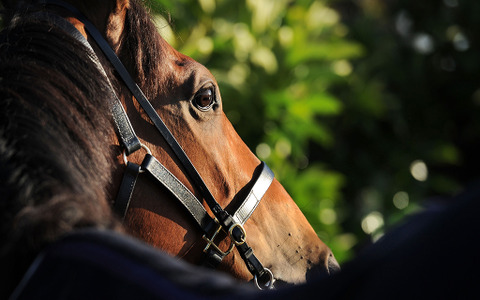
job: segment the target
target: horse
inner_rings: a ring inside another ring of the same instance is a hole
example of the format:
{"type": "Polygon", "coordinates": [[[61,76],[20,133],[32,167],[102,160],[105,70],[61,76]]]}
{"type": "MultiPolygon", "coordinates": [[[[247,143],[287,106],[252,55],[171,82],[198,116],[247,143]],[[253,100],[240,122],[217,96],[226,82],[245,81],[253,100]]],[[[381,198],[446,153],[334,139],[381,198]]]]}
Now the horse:
{"type": "Polygon", "coordinates": [[[339,269],[338,265],[331,251],[318,237],[295,203],[278,181],[272,177],[258,200],[246,206],[254,206],[240,222],[229,216],[245,203],[267,169],[242,141],[222,111],[222,101],[217,81],[204,66],[175,50],[158,33],[146,8],[138,1],[119,0],[89,1],[3,1],[7,32],[2,34],[2,123],[1,140],[3,205],[2,238],[9,241],[2,249],[2,260],[29,263],[38,251],[67,232],[83,227],[101,227],[126,232],[170,254],[194,264],[202,264],[206,252],[212,251],[219,269],[247,282],[255,278],[251,269],[267,270],[271,277],[269,282],[301,283],[314,274],[329,274],[339,269]],[[147,158],[149,163],[163,166],[182,193],[201,201],[193,210],[204,210],[201,220],[208,219],[209,228],[206,234],[173,195],[177,192],[157,184],[145,162],[147,158]],[[150,101],[152,110],[160,117],[198,174],[202,185],[165,137],[154,130],[156,123],[121,78],[124,73],[133,74],[133,80],[150,101]],[[126,197],[123,225],[109,207],[117,196],[119,187],[125,180],[125,166],[138,166],[130,185],[135,187],[126,197]],[[136,148],[131,150],[121,138],[122,126],[111,120],[112,106],[119,111],[125,111],[130,127],[135,128],[136,148]],[[91,23],[124,66],[125,72],[112,65],[87,23],[91,23]],[[73,37],[58,25],[59,17],[75,28],[81,37],[73,37]],[[120,107],[107,100],[117,97],[120,107]],[[254,258],[243,263],[245,257],[254,258]],[[212,208],[212,199],[218,204],[212,208]]]}

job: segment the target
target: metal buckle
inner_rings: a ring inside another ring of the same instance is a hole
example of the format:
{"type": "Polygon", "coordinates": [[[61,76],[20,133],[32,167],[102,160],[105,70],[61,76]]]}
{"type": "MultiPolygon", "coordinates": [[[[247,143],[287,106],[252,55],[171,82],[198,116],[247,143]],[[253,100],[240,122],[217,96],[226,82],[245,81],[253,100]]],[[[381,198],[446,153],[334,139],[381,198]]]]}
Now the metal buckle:
{"type": "Polygon", "coordinates": [[[239,246],[245,243],[246,241],[246,233],[244,228],[241,224],[237,223],[235,223],[230,227],[228,231],[230,238],[235,244],[235,245],[239,246]],[[233,234],[233,230],[238,227],[241,231],[243,236],[240,241],[238,241],[234,238],[233,234]]]}
{"type": "Polygon", "coordinates": [[[214,241],[217,236],[222,229],[222,227],[219,223],[218,219],[215,218],[214,221],[217,223],[218,227],[214,233],[211,238],[207,238],[205,234],[201,237],[206,241],[207,241],[207,244],[203,251],[204,252],[206,253],[211,246],[223,256],[227,256],[233,249],[235,245],[233,239],[231,239],[231,243],[229,249],[225,252],[224,252],[216,245],[214,241]]]}
{"type": "MultiPolygon", "coordinates": [[[[152,155],[152,154],[151,150],[147,146],[142,143],[140,143],[141,148],[143,148],[146,152],[147,154],[152,155]]],[[[128,163],[128,160],[126,151],[124,148],[123,155],[123,160],[125,165],[129,164],[128,163]]],[[[142,173],[145,171],[142,169],[141,168],[140,173],[142,173]]]]}
{"type": "MultiPolygon", "coordinates": [[[[261,284],[267,289],[274,289],[274,285],[275,279],[273,274],[268,268],[264,268],[264,270],[267,274],[269,276],[269,280],[264,284],[261,284]]],[[[261,287],[260,286],[258,282],[258,278],[256,274],[254,277],[255,286],[256,285],[258,289],[263,290],[265,289],[261,287]]]]}

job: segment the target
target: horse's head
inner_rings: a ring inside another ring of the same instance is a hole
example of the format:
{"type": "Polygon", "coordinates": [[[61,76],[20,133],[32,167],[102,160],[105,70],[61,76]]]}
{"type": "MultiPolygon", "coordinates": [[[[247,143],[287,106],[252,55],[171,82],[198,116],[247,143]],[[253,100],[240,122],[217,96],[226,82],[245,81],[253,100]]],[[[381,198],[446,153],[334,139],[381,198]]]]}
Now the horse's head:
{"type": "MultiPolygon", "coordinates": [[[[155,110],[161,117],[193,164],[216,200],[226,211],[232,212],[247,195],[261,163],[240,138],[222,110],[222,98],[215,78],[206,68],[192,59],[178,52],[162,39],[139,1],[113,1],[70,1],[85,14],[106,38],[147,96],[155,110]]],[[[339,268],[331,251],[319,238],[295,203],[278,181],[274,180],[256,209],[244,225],[246,240],[264,266],[270,269],[277,280],[292,283],[302,283],[310,273],[328,273],[339,268]]],[[[156,184],[145,174],[140,174],[125,220],[126,227],[136,236],[172,254],[197,264],[201,264],[206,243],[202,237],[203,233],[185,209],[162,187],[156,184]]],[[[156,158],[198,198],[202,200],[202,192],[186,173],[185,168],[162,137],[155,129],[147,115],[123,85],[118,84],[119,94],[133,126],[142,143],[148,147],[156,158]]],[[[235,249],[224,258],[219,268],[245,280],[253,278],[235,249]]],[[[118,166],[112,186],[112,196],[117,192],[124,168],[121,150],[118,154],[118,166]]],[[[128,160],[140,164],[146,153],[141,150],[129,155],[128,160]]],[[[84,34],[88,35],[80,21],[64,12],[65,16],[84,34]]],[[[224,236],[218,243],[221,249],[226,250],[230,244],[230,239],[224,236]]],[[[116,139],[112,130],[112,141],[116,139]]],[[[212,217],[212,210],[206,208],[212,217]]],[[[104,56],[97,50],[99,57],[104,56]]]]}

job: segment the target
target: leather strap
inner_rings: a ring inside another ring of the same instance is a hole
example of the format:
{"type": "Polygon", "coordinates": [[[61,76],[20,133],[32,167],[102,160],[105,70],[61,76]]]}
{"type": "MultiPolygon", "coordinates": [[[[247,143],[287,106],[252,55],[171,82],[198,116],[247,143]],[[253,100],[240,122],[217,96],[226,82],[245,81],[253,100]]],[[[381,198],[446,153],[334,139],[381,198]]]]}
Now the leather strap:
{"type": "Polygon", "coordinates": [[[184,206],[189,213],[195,220],[199,227],[205,232],[211,222],[213,221],[197,198],[193,195],[189,189],[184,185],[154,157],[148,154],[147,153],[142,163],[142,168],[175,196],[180,203],[184,206]]]}
{"type": "Polygon", "coordinates": [[[123,221],[127,212],[131,199],[136,183],[139,174],[141,169],[140,165],[134,163],[128,162],[123,176],[122,182],[113,207],[114,211],[120,216],[123,221]]]}
{"type": "Polygon", "coordinates": [[[264,195],[270,186],[274,178],[274,175],[270,168],[263,161],[260,166],[261,168],[261,172],[255,183],[247,196],[240,206],[233,215],[233,219],[238,223],[243,225],[247,221],[258,205],[264,195]]]}

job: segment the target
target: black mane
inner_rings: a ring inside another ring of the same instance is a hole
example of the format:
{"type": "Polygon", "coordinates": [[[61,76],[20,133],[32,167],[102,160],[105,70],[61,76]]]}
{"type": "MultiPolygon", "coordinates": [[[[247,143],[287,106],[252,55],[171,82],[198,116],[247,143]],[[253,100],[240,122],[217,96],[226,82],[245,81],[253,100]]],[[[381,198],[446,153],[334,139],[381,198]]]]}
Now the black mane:
{"type": "Polygon", "coordinates": [[[36,20],[29,15],[21,16],[16,15],[0,35],[0,245],[0,272],[2,280],[0,298],[9,292],[41,249],[59,237],[75,229],[84,227],[119,228],[117,221],[112,215],[106,191],[109,183],[114,157],[110,149],[112,128],[109,101],[105,80],[91,62],[82,45],[55,26],[44,20],[36,20]]]}
{"type": "MultiPolygon", "coordinates": [[[[32,14],[38,7],[26,4],[37,1],[17,1],[3,0],[3,30],[0,35],[0,238],[0,254],[1,278],[9,278],[8,283],[4,281],[0,290],[0,297],[11,290],[39,251],[63,235],[78,228],[91,227],[122,229],[112,213],[106,189],[112,184],[110,179],[114,164],[113,159],[118,153],[111,148],[114,128],[112,123],[106,79],[100,74],[82,45],[55,25],[46,20],[35,19],[32,14]]],[[[162,88],[162,49],[166,44],[157,31],[149,13],[139,1],[131,1],[118,54],[148,97],[154,98],[162,88]]],[[[110,78],[118,91],[122,89],[114,77],[110,78]]],[[[106,74],[115,74],[107,66],[106,74]]]]}

